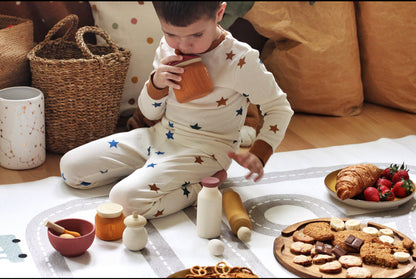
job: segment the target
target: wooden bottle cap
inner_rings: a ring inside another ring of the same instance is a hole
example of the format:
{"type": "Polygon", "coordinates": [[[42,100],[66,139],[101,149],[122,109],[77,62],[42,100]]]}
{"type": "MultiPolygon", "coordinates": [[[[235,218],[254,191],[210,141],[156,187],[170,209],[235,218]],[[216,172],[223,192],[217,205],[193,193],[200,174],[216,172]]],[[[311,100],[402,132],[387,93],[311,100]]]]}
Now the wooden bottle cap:
{"type": "Polygon", "coordinates": [[[220,182],[219,178],[215,177],[205,177],[201,179],[201,184],[205,187],[211,188],[216,187],[220,184],[220,182]]]}
{"type": "Polygon", "coordinates": [[[123,208],[122,206],[116,203],[105,203],[100,205],[96,208],[98,215],[103,218],[116,218],[120,216],[122,214],[123,208]]]}

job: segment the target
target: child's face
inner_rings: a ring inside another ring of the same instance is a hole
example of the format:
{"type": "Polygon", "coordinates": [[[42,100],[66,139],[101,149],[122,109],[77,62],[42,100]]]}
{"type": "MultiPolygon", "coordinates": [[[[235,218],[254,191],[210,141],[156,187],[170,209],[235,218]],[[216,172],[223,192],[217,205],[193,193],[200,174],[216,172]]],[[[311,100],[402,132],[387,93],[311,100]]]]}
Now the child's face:
{"type": "Polygon", "coordinates": [[[208,19],[204,18],[197,21],[185,27],[180,27],[172,25],[161,20],[161,26],[165,36],[167,42],[170,47],[180,50],[184,54],[197,54],[205,52],[209,48],[211,44],[218,36],[217,23],[212,19],[208,19]]]}
{"type": "Polygon", "coordinates": [[[226,2],[224,2],[220,5],[215,18],[204,17],[185,27],[174,26],[168,23],[161,18],[160,19],[161,26],[168,44],[172,48],[177,49],[184,54],[199,54],[208,50],[214,40],[217,39],[221,32],[221,30],[217,27],[217,23],[221,21],[224,13],[225,12],[226,2]]]}

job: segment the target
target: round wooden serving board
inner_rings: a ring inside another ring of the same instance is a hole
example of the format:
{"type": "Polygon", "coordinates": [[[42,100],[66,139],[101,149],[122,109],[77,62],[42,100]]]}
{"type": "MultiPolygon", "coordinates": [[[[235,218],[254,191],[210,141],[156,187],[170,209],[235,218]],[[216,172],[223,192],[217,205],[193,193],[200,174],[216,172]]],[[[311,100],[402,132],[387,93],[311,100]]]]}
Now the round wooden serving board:
{"type": "MultiPolygon", "coordinates": [[[[278,262],[282,265],[289,271],[298,276],[303,277],[319,278],[323,277],[334,278],[346,278],[346,269],[343,267],[341,272],[337,274],[329,274],[319,272],[319,265],[313,264],[307,267],[293,263],[293,259],[296,255],[290,252],[290,245],[294,242],[292,236],[295,231],[303,229],[307,224],[315,222],[326,222],[330,223],[330,218],[318,218],[297,223],[289,226],[282,231],[280,236],[274,240],[274,255],[278,262]]],[[[368,268],[372,273],[372,278],[390,278],[409,277],[415,270],[415,255],[412,255],[412,250],[410,260],[408,263],[399,263],[398,268],[393,269],[389,268],[385,268],[377,265],[370,265],[363,263],[363,267],[368,268]]],[[[369,223],[366,225],[362,223],[360,227],[371,226],[377,228],[377,229],[390,228],[386,226],[371,222],[367,222],[369,223]]],[[[408,237],[396,230],[392,229],[394,233],[394,238],[401,240],[408,237]]],[[[348,218],[339,218],[346,222],[348,218]]],[[[359,256],[359,253],[356,254],[350,253],[348,254],[359,256]]],[[[416,249],[415,243],[413,250],[416,249]]]]}

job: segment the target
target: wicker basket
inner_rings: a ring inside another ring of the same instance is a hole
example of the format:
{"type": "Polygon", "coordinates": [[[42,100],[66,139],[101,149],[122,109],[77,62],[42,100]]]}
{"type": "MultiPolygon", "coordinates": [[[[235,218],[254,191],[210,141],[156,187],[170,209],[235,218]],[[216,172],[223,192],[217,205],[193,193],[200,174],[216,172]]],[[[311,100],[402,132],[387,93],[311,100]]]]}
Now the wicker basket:
{"type": "Polygon", "coordinates": [[[76,31],[78,27],[78,16],[71,14],[60,21],[49,31],[44,40],[33,48],[28,54],[32,76],[32,86],[41,90],[45,97],[45,103],[46,149],[53,152],[62,154],[74,148],[91,141],[114,133],[117,123],[123,90],[131,55],[130,51],[117,46],[103,29],[91,26],[85,26],[76,31]],[[92,45],[84,42],[84,33],[94,33],[103,37],[108,45],[92,45]],[[73,24],[61,38],[50,39],[63,27],[69,22],[73,24]],[[75,42],[67,39],[75,33],[75,42]]]}
{"type": "Polygon", "coordinates": [[[29,63],[27,57],[28,52],[33,48],[33,24],[32,20],[8,15],[0,15],[0,89],[15,86],[30,85],[30,72],[29,63]]]}

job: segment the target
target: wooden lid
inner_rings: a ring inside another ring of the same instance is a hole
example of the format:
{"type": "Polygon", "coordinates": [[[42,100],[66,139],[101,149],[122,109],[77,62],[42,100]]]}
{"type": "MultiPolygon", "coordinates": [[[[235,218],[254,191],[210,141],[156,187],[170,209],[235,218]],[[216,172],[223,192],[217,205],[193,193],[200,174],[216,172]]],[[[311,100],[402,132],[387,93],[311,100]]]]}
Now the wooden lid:
{"type": "Polygon", "coordinates": [[[132,214],[132,215],[127,216],[124,220],[124,224],[128,227],[137,228],[145,226],[147,223],[147,222],[146,218],[141,215],[139,215],[135,210],[132,214]]]}
{"type": "Polygon", "coordinates": [[[99,216],[105,218],[116,218],[120,216],[122,214],[123,208],[122,206],[116,203],[106,203],[99,205],[96,210],[99,216]]]}
{"type": "Polygon", "coordinates": [[[183,58],[183,59],[179,61],[175,61],[168,63],[168,65],[181,67],[200,61],[202,61],[201,57],[197,55],[189,54],[182,54],[183,58]]]}

